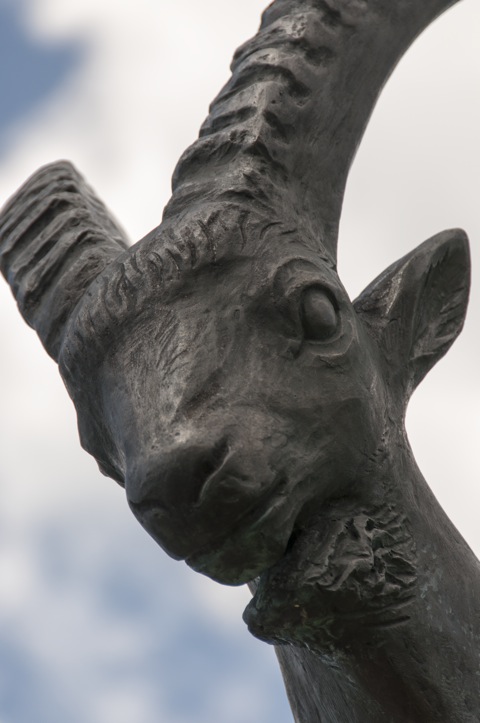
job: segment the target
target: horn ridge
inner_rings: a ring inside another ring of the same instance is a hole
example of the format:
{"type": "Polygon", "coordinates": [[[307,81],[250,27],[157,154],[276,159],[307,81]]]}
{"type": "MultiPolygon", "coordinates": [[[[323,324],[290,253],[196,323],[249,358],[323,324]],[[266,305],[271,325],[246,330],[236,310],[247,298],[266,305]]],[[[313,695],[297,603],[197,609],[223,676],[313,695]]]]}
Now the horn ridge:
{"type": "Polygon", "coordinates": [[[202,126],[199,139],[184,152],[175,170],[172,183],[173,197],[165,209],[164,218],[168,218],[206,200],[210,203],[229,197],[243,199],[245,204],[259,203],[264,210],[270,209],[288,217],[307,214],[321,244],[335,259],[339,221],[348,171],[380,91],[403,53],[426,26],[458,0],[339,0],[275,0],[264,13],[259,32],[237,50],[232,63],[232,76],[211,105],[209,115],[202,126]]]}
{"type": "Polygon", "coordinates": [[[43,167],[33,174],[5,205],[0,216],[0,269],[10,285],[24,319],[35,329],[48,352],[53,358],[57,358],[65,325],[86,289],[111,261],[127,248],[125,236],[104,206],[73,166],[68,161],[59,161],[43,167]]]}

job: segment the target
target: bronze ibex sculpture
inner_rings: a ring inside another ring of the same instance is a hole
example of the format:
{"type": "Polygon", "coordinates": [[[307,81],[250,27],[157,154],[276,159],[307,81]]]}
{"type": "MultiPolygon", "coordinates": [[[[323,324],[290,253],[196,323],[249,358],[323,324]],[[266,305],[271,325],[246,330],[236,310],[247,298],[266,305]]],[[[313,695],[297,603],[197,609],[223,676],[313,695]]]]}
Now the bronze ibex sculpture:
{"type": "Polygon", "coordinates": [[[442,232],[390,267],[351,304],[336,273],[336,240],[347,172],[378,94],[400,56],[422,29],[456,0],[276,0],[265,12],[259,34],[236,52],[232,77],[213,104],[198,141],[183,155],[174,174],[173,193],[161,225],[131,249],[105,209],[68,162],[55,163],[38,171],[4,208],[0,229],[1,266],[27,322],[34,327],[59,368],[77,410],[82,444],[96,458],[102,471],[124,485],[131,510],[169,555],[226,584],[250,583],[255,594],[244,615],[254,635],[278,644],[277,652],[297,722],[472,722],[480,719],[480,565],[434,499],[415,464],[403,427],[406,404],[417,384],[454,341],[463,324],[469,288],[469,248],[463,231],[442,232]]]}

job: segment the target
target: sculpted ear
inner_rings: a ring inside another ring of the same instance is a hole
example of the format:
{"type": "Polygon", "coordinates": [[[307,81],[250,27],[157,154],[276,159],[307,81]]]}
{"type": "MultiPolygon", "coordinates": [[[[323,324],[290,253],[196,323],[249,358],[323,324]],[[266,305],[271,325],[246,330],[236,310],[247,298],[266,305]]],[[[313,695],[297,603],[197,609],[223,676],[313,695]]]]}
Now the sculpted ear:
{"type": "Polygon", "coordinates": [[[354,303],[355,309],[383,352],[390,384],[408,397],[431,368],[447,351],[462,329],[467,307],[470,284],[470,260],[468,238],[463,231],[455,229],[443,232],[431,238],[388,268],[367,287],[354,303]]]}
{"type": "Polygon", "coordinates": [[[24,319],[36,330],[48,353],[56,360],[62,341],[65,328],[75,308],[92,281],[105,269],[108,264],[128,247],[123,233],[102,203],[71,164],[63,160],[39,169],[17,192],[4,207],[0,215],[0,269],[10,285],[24,319]]]}

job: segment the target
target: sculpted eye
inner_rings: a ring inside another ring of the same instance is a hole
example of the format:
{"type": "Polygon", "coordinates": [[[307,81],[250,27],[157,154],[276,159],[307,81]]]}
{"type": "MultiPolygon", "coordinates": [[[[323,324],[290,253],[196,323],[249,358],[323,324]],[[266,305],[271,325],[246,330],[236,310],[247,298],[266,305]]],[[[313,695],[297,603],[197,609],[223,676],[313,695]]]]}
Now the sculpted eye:
{"type": "Polygon", "coordinates": [[[333,337],[337,331],[339,322],[336,308],[328,294],[321,287],[315,286],[311,286],[304,291],[301,300],[301,319],[306,340],[313,341],[327,341],[333,337]]]}

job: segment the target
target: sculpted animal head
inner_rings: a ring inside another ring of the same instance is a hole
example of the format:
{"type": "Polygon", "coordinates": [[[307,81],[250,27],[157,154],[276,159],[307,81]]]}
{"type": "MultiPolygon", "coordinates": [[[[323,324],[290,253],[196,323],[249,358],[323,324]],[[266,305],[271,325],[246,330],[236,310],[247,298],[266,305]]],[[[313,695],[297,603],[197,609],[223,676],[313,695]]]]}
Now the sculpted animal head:
{"type": "Polygon", "coordinates": [[[352,305],[331,263],[306,245],[295,233],[282,238],[281,224],[266,232],[260,253],[243,253],[181,266],[177,276],[139,300],[137,309],[129,305],[136,283],[158,269],[158,258],[149,272],[141,250],[123,260],[104,288],[100,279],[87,303],[76,315],[59,358],[60,368],[79,413],[82,443],[100,462],[104,470],[125,485],[129,505],[144,527],[172,557],[184,558],[194,568],[222,582],[236,583],[248,581],[280,559],[295,531],[317,514],[326,501],[351,495],[363,500],[372,494],[366,474],[370,462],[395,427],[401,429],[409,393],[455,338],[462,327],[468,292],[468,248],[463,232],[447,232],[429,241],[388,270],[352,305]],[[106,327],[96,326],[95,310],[107,310],[106,327]],[[88,380],[77,383],[83,371],[88,380]]]}
{"type": "Polygon", "coordinates": [[[301,529],[333,499],[349,497],[365,501],[374,494],[368,472],[371,462],[402,429],[406,405],[413,389],[453,341],[462,327],[468,295],[468,245],[463,231],[445,232],[426,242],[384,272],[352,304],[336,271],[336,240],[342,197],[348,168],[375,99],[393,65],[415,35],[450,2],[432,0],[413,10],[410,2],[370,2],[274,2],[266,13],[259,34],[236,53],[233,78],[215,101],[198,141],[183,155],[174,177],[174,193],[161,226],[129,250],[121,233],[75,171],[63,162],[38,171],[5,208],[2,221],[2,266],[27,321],[34,326],[58,365],[77,410],[82,444],[96,458],[102,471],[125,486],[128,503],[143,526],[171,556],[224,583],[248,582],[277,562],[301,529]]]}

